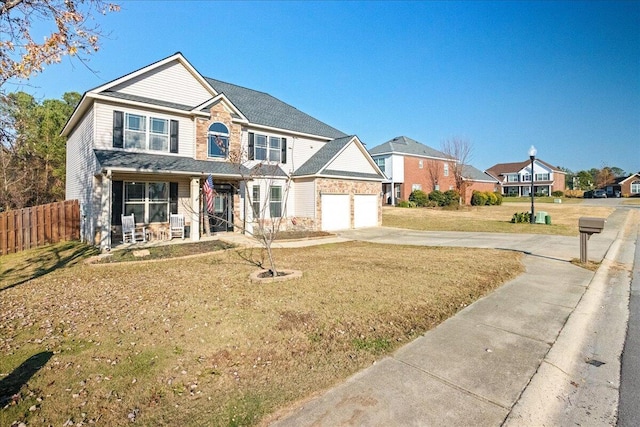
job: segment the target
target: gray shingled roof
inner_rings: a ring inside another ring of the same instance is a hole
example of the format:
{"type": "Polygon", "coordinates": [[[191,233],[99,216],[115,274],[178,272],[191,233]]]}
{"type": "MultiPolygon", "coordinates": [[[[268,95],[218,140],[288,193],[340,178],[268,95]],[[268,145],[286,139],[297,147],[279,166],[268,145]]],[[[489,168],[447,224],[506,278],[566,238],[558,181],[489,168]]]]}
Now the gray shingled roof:
{"type": "Polygon", "coordinates": [[[265,163],[260,163],[251,168],[250,173],[251,176],[266,177],[288,177],[287,173],[282,170],[278,165],[265,163]]]}
{"type": "Polygon", "coordinates": [[[182,110],[186,111],[190,111],[194,108],[187,105],[163,101],[151,98],[144,97],[118,92],[108,90],[100,93],[102,95],[113,97],[115,98],[133,101],[149,104],[182,110]]]}
{"type": "Polygon", "coordinates": [[[253,90],[209,78],[205,78],[218,93],[223,93],[242,113],[251,123],[331,138],[339,138],[346,135],[342,132],[310,116],[266,93],[253,90]]]}
{"type": "Polygon", "coordinates": [[[111,150],[93,150],[101,167],[119,169],[132,169],[138,171],[167,172],[183,172],[206,175],[210,174],[214,175],[235,176],[241,178],[243,174],[247,177],[249,170],[240,164],[240,171],[237,164],[226,162],[199,160],[187,157],[153,154],[111,150]]]}
{"type": "Polygon", "coordinates": [[[464,178],[476,181],[485,181],[498,182],[497,180],[488,174],[479,170],[471,165],[464,165],[463,168],[463,174],[462,174],[464,178]]]}
{"type": "Polygon", "coordinates": [[[371,155],[396,153],[420,156],[440,158],[449,158],[446,154],[405,136],[400,136],[388,141],[369,150],[371,155]]]}
{"type": "Polygon", "coordinates": [[[323,147],[318,150],[315,154],[296,170],[293,176],[303,176],[316,174],[322,170],[322,168],[326,166],[345,145],[351,141],[354,136],[347,136],[335,139],[326,143],[323,147]]]}

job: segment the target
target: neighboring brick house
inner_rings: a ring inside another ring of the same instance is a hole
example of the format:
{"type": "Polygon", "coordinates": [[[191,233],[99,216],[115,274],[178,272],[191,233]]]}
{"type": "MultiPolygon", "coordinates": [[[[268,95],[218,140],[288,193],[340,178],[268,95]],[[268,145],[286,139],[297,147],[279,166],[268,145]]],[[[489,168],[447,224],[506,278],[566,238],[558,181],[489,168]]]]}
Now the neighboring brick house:
{"type": "MultiPolygon", "coordinates": [[[[498,181],[501,189],[501,193],[505,196],[523,197],[530,195],[531,187],[531,161],[527,160],[522,162],[512,163],[505,163],[497,164],[486,170],[487,173],[498,181]]],[[[565,172],[539,159],[534,159],[534,194],[549,195],[555,191],[565,191],[565,172]]]]}
{"type": "MultiPolygon", "coordinates": [[[[394,205],[400,200],[407,200],[412,191],[419,190],[429,193],[434,190],[446,191],[457,188],[452,166],[457,162],[444,153],[405,136],[399,136],[373,148],[369,152],[378,166],[385,174],[386,178],[383,182],[383,197],[384,203],[394,205]]],[[[464,200],[469,204],[471,199],[470,195],[474,190],[483,191],[495,191],[498,182],[488,175],[469,165],[464,165],[463,174],[465,178],[465,195],[464,200]]]]}
{"type": "Polygon", "coordinates": [[[619,191],[619,195],[626,197],[640,197],[640,173],[637,173],[626,177],[622,177],[616,178],[614,183],[605,187],[608,196],[610,197],[615,196],[619,191]]]}
{"type": "Polygon", "coordinates": [[[203,182],[212,175],[215,192],[214,214],[208,223],[213,231],[232,231],[249,230],[258,218],[253,214],[258,206],[265,206],[266,218],[287,218],[282,223],[284,228],[328,230],[381,225],[380,185],[384,177],[359,139],[344,133],[267,94],[202,76],[179,52],[171,56],[86,92],[61,133],[67,137],[67,166],[66,199],[79,199],[84,219],[82,237],[105,248],[110,248],[113,233],[118,232],[122,214],[134,213],[137,222],[144,223],[151,229],[158,228],[167,222],[170,213],[183,213],[193,241],[197,241],[206,227],[202,193],[203,182]]]}

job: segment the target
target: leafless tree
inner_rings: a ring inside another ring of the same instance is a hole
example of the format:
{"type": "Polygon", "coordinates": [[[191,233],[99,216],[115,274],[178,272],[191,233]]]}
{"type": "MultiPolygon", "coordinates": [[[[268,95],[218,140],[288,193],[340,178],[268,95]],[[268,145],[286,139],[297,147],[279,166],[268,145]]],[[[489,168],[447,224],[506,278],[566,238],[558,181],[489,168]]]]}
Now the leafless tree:
{"type": "Polygon", "coordinates": [[[426,168],[427,176],[431,184],[431,191],[438,189],[440,177],[443,175],[443,166],[442,162],[434,159],[427,159],[426,162],[426,168]]]}
{"type": "Polygon", "coordinates": [[[472,145],[469,140],[461,138],[451,138],[444,141],[442,145],[442,151],[446,154],[449,159],[450,170],[452,171],[455,181],[456,189],[460,195],[462,204],[466,202],[465,197],[465,193],[467,182],[464,178],[464,167],[470,163],[472,152],[472,145]]]}
{"type": "MultiPolygon", "coordinates": [[[[278,273],[272,248],[278,234],[286,221],[290,220],[287,216],[287,202],[291,187],[291,176],[283,171],[277,163],[266,161],[256,161],[248,162],[246,152],[242,150],[231,150],[228,155],[228,161],[232,163],[240,176],[240,191],[248,208],[245,213],[245,220],[231,222],[226,218],[220,218],[213,213],[207,211],[205,197],[202,197],[205,226],[206,231],[210,219],[223,223],[238,229],[243,233],[253,238],[259,243],[263,253],[258,258],[253,254],[244,253],[243,258],[257,266],[268,270],[273,277],[277,277],[278,273]],[[260,188],[259,197],[254,197],[253,190],[254,185],[260,188]],[[267,259],[265,264],[264,255],[267,259]]],[[[222,151],[227,148],[220,146],[222,151]]],[[[189,205],[184,208],[190,210],[189,205]]],[[[295,222],[295,218],[290,219],[295,222]]]]}

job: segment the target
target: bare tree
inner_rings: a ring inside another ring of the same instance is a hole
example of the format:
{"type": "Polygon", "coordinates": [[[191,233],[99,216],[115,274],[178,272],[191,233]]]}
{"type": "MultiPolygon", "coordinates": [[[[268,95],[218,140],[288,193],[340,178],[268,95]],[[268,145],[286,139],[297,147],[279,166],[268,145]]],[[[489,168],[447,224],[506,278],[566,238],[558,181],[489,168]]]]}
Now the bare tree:
{"type": "Polygon", "coordinates": [[[610,167],[605,166],[600,170],[597,173],[595,181],[597,188],[603,188],[608,185],[613,183],[615,180],[615,175],[610,167]]]}
{"type": "MultiPolygon", "coordinates": [[[[205,197],[202,198],[205,224],[205,231],[208,232],[209,219],[235,227],[245,234],[253,238],[259,243],[263,253],[257,258],[252,254],[243,255],[244,259],[261,268],[267,269],[274,278],[278,275],[278,271],[272,248],[278,234],[286,222],[291,220],[294,226],[297,219],[287,217],[287,203],[291,187],[291,176],[282,170],[277,163],[266,161],[247,161],[248,156],[244,150],[230,150],[228,157],[229,161],[233,164],[241,179],[241,186],[238,190],[244,199],[244,203],[248,208],[245,213],[244,221],[229,221],[226,217],[222,218],[208,211],[205,197]],[[254,194],[254,188],[259,189],[254,194]],[[267,259],[265,263],[264,254],[267,259]]],[[[225,146],[219,145],[222,151],[226,150],[225,146]]],[[[190,210],[190,206],[185,206],[185,210],[190,210]]]]}
{"type": "Polygon", "coordinates": [[[440,178],[443,174],[443,166],[442,162],[434,159],[430,159],[426,161],[426,167],[427,177],[431,184],[431,191],[439,189],[439,183],[440,178]]]}
{"type": "Polygon", "coordinates": [[[469,140],[460,138],[452,138],[444,141],[442,147],[442,151],[446,154],[449,159],[449,164],[455,180],[456,189],[460,195],[462,203],[466,203],[465,196],[465,192],[467,183],[464,176],[464,167],[469,164],[472,153],[472,145],[469,140]]]}

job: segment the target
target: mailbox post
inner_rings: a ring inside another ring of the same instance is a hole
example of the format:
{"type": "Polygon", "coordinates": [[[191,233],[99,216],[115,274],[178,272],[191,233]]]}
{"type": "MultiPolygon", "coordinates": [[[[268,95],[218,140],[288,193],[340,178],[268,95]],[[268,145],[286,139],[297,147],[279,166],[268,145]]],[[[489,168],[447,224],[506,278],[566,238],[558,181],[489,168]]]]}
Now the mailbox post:
{"type": "Polygon", "coordinates": [[[604,218],[588,217],[580,217],[579,220],[580,244],[580,262],[585,264],[588,260],[587,253],[587,242],[591,235],[601,233],[604,227],[606,221],[604,218]]]}

